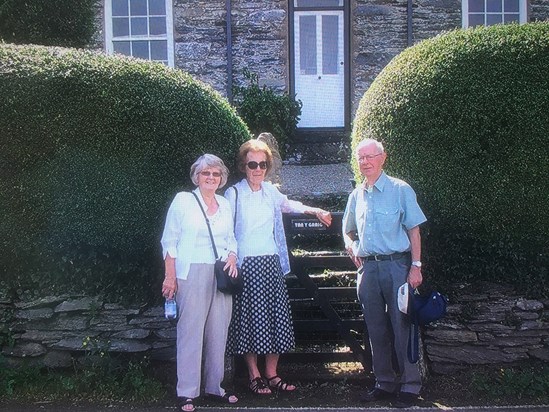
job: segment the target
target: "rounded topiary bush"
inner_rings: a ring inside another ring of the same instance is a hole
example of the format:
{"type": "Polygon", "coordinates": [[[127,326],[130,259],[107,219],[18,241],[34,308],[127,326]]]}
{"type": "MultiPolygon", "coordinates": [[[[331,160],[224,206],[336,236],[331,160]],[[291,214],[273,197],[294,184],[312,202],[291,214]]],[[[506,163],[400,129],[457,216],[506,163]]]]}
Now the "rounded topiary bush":
{"type": "Polygon", "coordinates": [[[549,23],[522,24],[454,31],[423,42],[402,52],[380,73],[362,99],[355,120],[352,141],[354,147],[363,137],[374,137],[384,142],[388,153],[387,168],[388,172],[409,182],[417,191],[419,200],[429,219],[425,233],[425,251],[428,255],[427,273],[447,280],[482,279],[512,280],[536,293],[548,295],[547,256],[548,246],[549,196],[547,183],[549,172],[549,23]]]}
{"type": "Polygon", "coordinates": [[[0,44],[0,214],[0,272],[3,282],[18,292],[68,284],[75,290],[106,293],[115,296],[123,293],[133,300],[158,291],[147,290],[162,268],[159,241],[168,204],[179,189],[192,187],[189,175],[190,164],[202,153],[212,153],[221,157],[230,167],[240,144],[251,137],[247,128],[227,102],[211,89],[182,72],[158,64],[82,51],[34,46],[17,46],[0,44]]]}

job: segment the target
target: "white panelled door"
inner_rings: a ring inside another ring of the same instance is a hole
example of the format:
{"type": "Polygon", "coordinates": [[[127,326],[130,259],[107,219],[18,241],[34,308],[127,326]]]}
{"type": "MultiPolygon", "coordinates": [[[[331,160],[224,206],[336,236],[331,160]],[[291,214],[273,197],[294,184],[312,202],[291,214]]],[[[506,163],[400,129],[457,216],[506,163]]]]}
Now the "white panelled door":
{"type": "Polygon", "coordinates": [[[344,127],[344,82],[343,11],[296,11],[294,17],[294,36],[295,42],[294,69],[296,98],[302,101],[303,105],[301,118],[298,125],[299,128],[344,127]]]}

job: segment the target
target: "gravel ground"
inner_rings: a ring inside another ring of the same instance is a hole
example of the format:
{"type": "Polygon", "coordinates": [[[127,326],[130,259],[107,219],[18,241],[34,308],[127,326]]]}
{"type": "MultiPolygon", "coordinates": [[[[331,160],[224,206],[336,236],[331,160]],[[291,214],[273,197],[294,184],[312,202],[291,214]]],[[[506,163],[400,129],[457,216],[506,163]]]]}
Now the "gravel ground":
{"type": "Polygon", "coordinates": [[[352,184],[353,174],[349,164],[345,163],[340,163],[336,164],[316,165],[309,165],[305,166],[284,164],[281,171],[281,180],[282,182],[280,191],[290,196],[295,195],[308,195],[319,196],[327,194],[349,194],[352,190],[352,184]]]}

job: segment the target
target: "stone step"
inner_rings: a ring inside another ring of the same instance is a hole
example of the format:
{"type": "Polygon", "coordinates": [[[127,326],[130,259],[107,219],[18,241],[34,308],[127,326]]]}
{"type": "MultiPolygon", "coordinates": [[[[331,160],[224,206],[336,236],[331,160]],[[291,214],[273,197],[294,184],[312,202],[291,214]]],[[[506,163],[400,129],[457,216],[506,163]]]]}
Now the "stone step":
{"type": "Polygon", "coordinates": [[[318,131],[306,131],[298,130],[293,138],[286,151],[286,161],[288,164],[309,165],[315,165],[339,163],[347,163],[350,158],[350,132],[336,130],[318,131]]]}

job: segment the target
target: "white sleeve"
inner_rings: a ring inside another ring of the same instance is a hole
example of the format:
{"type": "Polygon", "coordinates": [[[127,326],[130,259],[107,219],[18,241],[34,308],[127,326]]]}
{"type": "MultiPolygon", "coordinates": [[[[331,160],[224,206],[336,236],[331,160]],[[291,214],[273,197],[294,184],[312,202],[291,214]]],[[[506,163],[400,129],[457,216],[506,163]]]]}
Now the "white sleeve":
{"type": "Polygon", "coordinates": [[[185,209],[182,204],[182,193],[178,193],[175,197],[170,206],[167,213],[163,234],[161,239],[161,243],[163,251],[163,258],[165,259],[168,253],[173,258],[177,258],[177,245],[181,237],[182,225],[181,224],[185,209]]]}

